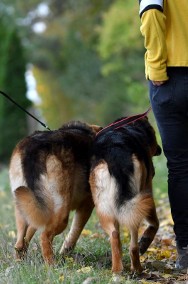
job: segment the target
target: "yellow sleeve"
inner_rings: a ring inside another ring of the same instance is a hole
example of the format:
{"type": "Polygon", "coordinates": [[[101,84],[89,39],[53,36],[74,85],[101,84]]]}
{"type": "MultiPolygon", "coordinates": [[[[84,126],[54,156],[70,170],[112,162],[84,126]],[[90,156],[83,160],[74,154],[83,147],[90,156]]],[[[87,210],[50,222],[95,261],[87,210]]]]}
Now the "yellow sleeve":
{"type": "Polygon", "coordinates": [[[166,40],[166,18],[164,14],[160,11],[156,9],[151,9],[145,12],[144,12],[141,18],[141,26],[140,30],[145,39],[145,44],[146,52],[145,56],[146,74],[146,78],[155,81],[160,81],[167,80],[168,78],[166,70],[167,55],[166,40]]]}

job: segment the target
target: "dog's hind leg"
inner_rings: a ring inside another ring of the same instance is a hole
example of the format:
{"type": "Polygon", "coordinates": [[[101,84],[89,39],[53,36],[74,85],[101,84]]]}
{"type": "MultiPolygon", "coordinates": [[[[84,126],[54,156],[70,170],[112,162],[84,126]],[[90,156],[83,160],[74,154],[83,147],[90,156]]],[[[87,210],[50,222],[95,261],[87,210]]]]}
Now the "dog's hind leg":
{"type": "Polygon", "coordinates": [[[91,196],[90,196],[82,202],[76,210],[71,226],[70,230],[60,250],[60,254],[66,254],[72,251],[74,248],[79,237],[81,233],[91,214],[94,207],[93,201],[91,196]]]}
{"type": "Polygon", "coordinates": [[[36,231],[36,229],[31,226],[28,226],[25,237],[25,245],[28,247],[29,244],[36,231]]]}
{"type": "Polygon", "coordinates": [[[68,223],[69,212],[68,208],[64,207],[61,207],[58,211],[58,212],[54,214],[51,218],[51,223],[48,223],[44,231],[42,232],[41,237],[41,246],[43,258],[46,263],[50,265],[54,263],[54,256],[52,244],[54,237],[59,234],[63,232],[66,227],[68,223]]]}
{"type": "Polygon", "coordinates": [[[112,271],[115,273],[119,273],[123,271],[122,254],[122,248],[120,238],[119,229],[119,225],[113,217],[98,214],[100,223],[105,232],[109,235],[110,239],[111,248],[112,254],[112,271]]]}
{"type": "MultiPolygon", "coordinates": [[[[29,244],[32,238],[36,231],[36,229],[29,225],[29,226],[26,227],[25,238],[24,236],[23,245],[23,249],[19,248],[21,243],[18,242],[18,244],[17,242],[15,246],[16,254],[16,258],[19,259],[23,259],[27,252],[29,244]]],[[[22,236],[21,235],[20,241],[21,239],[22,241],[22,236]]]]}
{"type": "Polygon", "coordinates": [[[25,239],[26,231],[28,227],[27,223],[23,216],[21,214],[19,210],[16,205],[15,210],[15,215],[17,231],[17,240],[15,246],[16,255],[16,259],[23,259],[25,254],[26,254],[27,249],[27,245],[25,243],[25,239]]]}
{"type": "Polygon", "coordinates": [[[131,263],[131,270],[132,272],[136,272],[140,273],[142,272],[142,268],[140,263],[139,254],[138,237],[138,228],[134,228],[136,227],[130,229],[131,239],[129,251],[130,255],[131,263]]]}
{"type": "Polygon", "coordinates": [[[146,219],[148,221],[149,225],[143,234],[140,240],[139,245],[140,254],[144,254],[153,240],[155,236],[159,226],[159,223],[158,218],[156,212],[155,205],[150,211],[146,219]]]}
{"type": "Polygon", "coordinates": [[[49,265],[54,263],[54,257],[52,245],[53,240],[54,236],[52,233],[53,232],[47,231],[46,230],[42,232],[41,237],[41,246],[43,258],[46,263],[49,264],[49,265]]]}

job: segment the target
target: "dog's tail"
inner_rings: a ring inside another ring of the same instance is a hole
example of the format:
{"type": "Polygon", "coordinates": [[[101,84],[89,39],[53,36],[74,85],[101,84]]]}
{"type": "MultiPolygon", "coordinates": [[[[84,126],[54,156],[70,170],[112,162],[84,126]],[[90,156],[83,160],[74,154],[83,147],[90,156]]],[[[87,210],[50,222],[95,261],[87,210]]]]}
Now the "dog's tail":
{"type": "Polygon", "coordinates": [[[20,186],[14,191],[15,197],[16,205],[18,209],[24,217],[28,223],[29,224],[33,226],[35,228],[40,228],[40,227],[45,225],[49,220],[51,214],[50,213],[50,209],[42,198],[42,197],[37,196],[28,188],[24,186],[20,186]]]}
{"type": "Polygon", "coordinates": [[[143,219],[148,217],[151,213],[152,210],[155,206],[153,198],[151,194],[149,193],[143,193],[136,196],[127,203],[126,208],[126,214],[127,218],[126,219],[126,223],[127,227],[132,228],[134,227],[135,229],[138,228],[143,219]]]}

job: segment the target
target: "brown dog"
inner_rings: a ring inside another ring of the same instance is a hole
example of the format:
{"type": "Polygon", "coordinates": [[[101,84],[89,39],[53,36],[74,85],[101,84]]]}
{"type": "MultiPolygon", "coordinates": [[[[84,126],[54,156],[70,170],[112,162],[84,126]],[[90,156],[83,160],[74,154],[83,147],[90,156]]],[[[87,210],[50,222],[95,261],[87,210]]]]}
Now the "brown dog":
{"type": "MultiPolygon", "coordinates": [[[[97,213],[102,227],[110,237],[111,248],[112,252],[112,271],[118,273],[123,271],[121,241],[120,242],[119,226],[124,225],[129,229],[131,237],[130,247],[131,269],[133,271],[142,272],[139,256],[139,249],[141,254],[145,252],[151,243],[158,229],[158,220],[152,194],[152,180],[154,173],[154,168],[152,162],[152,156],[161,154],[161,149],[157,143],[154,130],[145,116],[127,125],[115,127],[112,125],[98,133],[94,145],[94,153],[90,177],[90,185],[97,213]],[[149,224],[142,237],[138,246],[138,229],[143,219],[147,220],[149,224]]],[[[115,126],[119,125],[117,120],[115,126]]]]}
{"type": "Polygon", "coordinates": [[[9,173],[12,192],[15,200],[15,213],[17,229],[17,241],[15,245],[16,253],[17,258],[22,258],[26,252],[30,241],[37,229],[41,229],[41,245],[43,257],[48,264],[52,264],[54,260],[52,246],[53,238],[64,230],[67,225],[69,216],[70,210],[76,210],[70,231],[61,249],[60,253],[64,253],[69,250],[73,249],[85,224],[90,216],[94,206],[89,186],[89,168],[91,149],[96,133],[101,127],[88,125],[84,123],[73,121],[54,131],[38,131],[22,140],[14,149],[11,159],[9,173]]]}

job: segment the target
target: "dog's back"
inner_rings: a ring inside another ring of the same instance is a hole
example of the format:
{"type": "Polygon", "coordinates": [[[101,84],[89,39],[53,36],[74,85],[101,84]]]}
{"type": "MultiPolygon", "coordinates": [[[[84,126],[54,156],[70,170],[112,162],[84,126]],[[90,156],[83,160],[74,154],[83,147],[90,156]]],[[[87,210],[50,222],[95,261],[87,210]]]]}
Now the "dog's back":
{"type": "Polygon", "coordinates": [[[70,210],[76,209],[75,217],[76,221],[73,222],[71,231],[66,240],[65,249],[73,248],[83,227],[87,221],[91,213],[94,206],[89,188],[89,169],[92,144],[97,131],[102,128],[95,126],[73,121],[54,131],[38,131],[22,140],[16,147],[12,155],[9,172],[11,187],[15,202],[16,220],[18,232],[16,247],[18,258],[20,256],[32,237],[36,229],[41,228],[42,230],[41,241],[44,259],[49,263],[53,262],[53,256],[51,246],[51,242],[54,236],[62,232],[65,228],[67,224],[70,210]]]}
{"type": "MultiPolygon", "coordinates": [[[[110,203],[114,203],[113,208],[118,216],[119,221],[121,221],[121,211],[125,209],[127,218],[123,217],[123,223],[129,222],[133,218],[129,218],[130,214],[135,211],[134,204],[137,204],[136,209],[139,210],[138,203],[145,200],[147,210],[149,197],[152,194],[150,188],[144,188],[144,185],[150,177],[153,177],[154,171],[151,155],[152,147],[156,147],[157,152],[157,143],[154,136],[152,137],[151,129],[148,121],[145,119],[132,125],[120,128],[114,131],[113,130],[101,132],[96,138],[94,151],[93,166],[97,182],[103,185],[103,190],[100,190],[100,196],[105,193],[109,199],[109,202],[105,202],[107,207],[110,203]],[[148,132],[146,128],[150,128],[148,132]],[[149,132],[150,137],[147,136],[149,132]]],[[[140,213],[145,211],[143,206],[141,206],[140,213]]]]}
{"type": "Polygon", "coordinates": [[[159,147],[157,144],[154,131],[146,118],[143,118],[129,125],[113,130],[108,129],[101,131],[96,138],[95,142],[94,153],[90,178],[90,182],[94,201],[98,213],[103,224],[104,224],[104,220],[110,220],[111,225],[104,225],[105,230],[109,233],[112,229],[116,231],[116,225],[111,224],[126,225],[130,231],[134,229],[136,231],[144,218],[150,214],[154,207],[154,203],[152,195],[152,178],[154,174],[154,169],[152,161],[152,156],[159,154],[159,147]]]}
{"type": "Polygon", "coordinates": [[[77,122],[72,122],[55,131],[38,131],[22,140],[16,147],[11,159],[10,168],[10,179],[12,191],[15,196],[16,201],[21,211],[26,212],[26,216],[33,225],[38,226],[48,222],[52,212],[57,211],[62,205],[64,198],[71,198],[71,208],[74,203],[74,196],[69,197],[70,192],[78,196],[82,193],[76,191],[87,191],[89,187],[88,181],[89,165],[89,157],[94,134],[89,127],[85,124],[77,122]]]}

